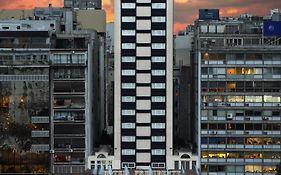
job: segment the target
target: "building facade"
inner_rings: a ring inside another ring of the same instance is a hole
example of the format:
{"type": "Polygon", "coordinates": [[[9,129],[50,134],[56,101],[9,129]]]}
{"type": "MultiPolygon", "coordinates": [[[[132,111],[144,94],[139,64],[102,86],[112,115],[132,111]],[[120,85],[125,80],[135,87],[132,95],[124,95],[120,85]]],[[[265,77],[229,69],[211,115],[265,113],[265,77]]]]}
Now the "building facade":
{"type": "Polygon", "coordinates": [[[1,26],[0,33],[1,42],[0,47],[1,52],[0,57],[0,85],[1,89],[0,94],[0,130],[1,134],[0,139],[0,173],[13,173],[34,172],[47,173],[49,170],[49,160],[50,118],[50,110],[49,97],[50,93],[49,78],[49,65],[50,59],[49,55],[50,39],[49,32],[52,32],[55,27],[51,29],[50,25],[56,22],[52,20],[40,21],[37,22],[13,20],[14,21],[0,21],[1,26]]]}
{"type": "MultiPolygon", "coordinates": [[[[101,71],[100,60],[104,60],[104,51],[103,35],[105,28],[104,12],[100,10],[93,10],[99,23],[98,33],[92,25],[85,27],[85,31],[81,29],[84,21],[77,16],[87,12],[86,10],[81,12],[66,8],[53,8],[50,4],[49,8],[37,8],[33,10],[29,20],[23,19],[4,20],[0,20],[1,58],[1,92],[0,100],[1,108],[1,121],[0,130],[4,132],[0,139],[0,173],[33,173],[80,174],[85,172],[88,158],[92,153],[99,140],[101,127],[100,108],[97,104],[100,98],[99,90],[102,82],[99,77],[101,71]],[[75,21],[79,24],[74,25],[75,21]]],[[[4,13],[5,18],[19,13],[17,11],[8,11],[4,13]]],[[[94,14],[90,13],[89,18],[94,14]]]]}
{"type": "Polygon", "coordinates": [[[125,0],[115,1],[115,38],[114,40],[115,58],[114,117],[114,156],[113,169],[131,168],[146,169],[150,166],[154,169],[174,169],[174,162],[172,161],[173,151],[173,89],[173,78],[172,74],[173,70],[173,1],[165,0],[135,0],[131,1],[125,0]]]}
{"type": "Polygon", "coordinates": [[[280,162],[280,146],[281,142],[280,133],[281,119],[280,121],[281,103],[280,95],[281,85],[281,56],[280,52],[281,48],[281,43],[279,38],[274,36],[270,37],[263,35],[262,27],[263,25],[263,18],[245,14],[239,18],[203,19],[199,19],[196,23],[196,32],[195,36],[198,79],[198,109],[198,124],[199,140],[198,145],[200,145],[199,155],[201,162],[201,174],[265,174],[272,175],[276,173],[276,167],[280,162]]]}
{"type": "Polygon", "coordinates": [[[64,7],[69,7],[79,9],[101,9],[102,5],[102,4],[101,0],[64,0],[64,7]]]}

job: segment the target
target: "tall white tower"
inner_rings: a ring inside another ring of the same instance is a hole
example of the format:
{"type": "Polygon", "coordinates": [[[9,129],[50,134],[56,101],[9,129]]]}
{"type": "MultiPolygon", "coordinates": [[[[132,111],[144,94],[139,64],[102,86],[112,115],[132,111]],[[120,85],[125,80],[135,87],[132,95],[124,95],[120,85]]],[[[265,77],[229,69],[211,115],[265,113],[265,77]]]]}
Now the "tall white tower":
{"type": "Polygon", "coordinates": [[[154,169],[174,169],[172,158],[173,152],[173,58],[173,0],[115,0],[115,68],[114,123],[114,156],[113,169],[120,169],[126,167],[140,169],[147,169],[149,165],[154,169]]]}

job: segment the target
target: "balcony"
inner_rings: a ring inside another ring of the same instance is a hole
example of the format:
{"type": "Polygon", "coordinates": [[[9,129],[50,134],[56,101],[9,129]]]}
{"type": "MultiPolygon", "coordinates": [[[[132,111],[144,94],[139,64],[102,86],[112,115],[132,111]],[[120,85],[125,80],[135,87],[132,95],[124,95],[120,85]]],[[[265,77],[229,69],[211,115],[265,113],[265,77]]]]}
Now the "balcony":
{"type": "Polygon", "coordinates": [[[201,149],[207,149],[205,150],[212,149],[216,150],[225,149],[240,149],[238,150],[246,149],[251,150],[255,149],[259,150],[264,149],[264,150],[271,149],[269,150],[276,149],[277,152],[281,147],[280,145],[274,144],[270,145],[260,144],[261,145],[253,144],[201,144],[201,149]]]}
{"type": "Polygon", "coordinates": [[[84,98],[78,97],[76,98],[69,99],[65,99],[59,98],[61,99],[55,99],[54,102],[54,108],[59,109],[65,109],[63,108],[72,109],[81,109],[85,108],[85,103],[84,98]]]}
{"type": "Polygon", "coordinates": [[[44,137],[49,137],[49,131],[48,130],[44,131],[39,131],[41,130],[37,131],[39,130],[34,130],[31,132],[31,136],[35,138],[37,137],[41,137],[46,138],[44,137]]]}
{"type": "Polygon", "coordinates": [[[32,120],[31,118],[33,124],[48,124],[49,122],[49,116],[32,116],[32,120]]]}
{"type": "Polygon", "coordinates": [[[32,144],[31,147],[31,151],[37,152],[40,151],[48,152],[49,150],[49,144],[32,144]]]}

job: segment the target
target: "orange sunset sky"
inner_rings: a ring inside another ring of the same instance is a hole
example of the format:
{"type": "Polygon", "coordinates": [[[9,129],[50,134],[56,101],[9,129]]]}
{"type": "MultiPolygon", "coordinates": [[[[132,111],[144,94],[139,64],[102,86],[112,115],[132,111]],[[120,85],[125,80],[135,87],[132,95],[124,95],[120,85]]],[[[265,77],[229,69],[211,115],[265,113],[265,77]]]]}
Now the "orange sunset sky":
{"type": "MultiPolygon", "coordinates": [[[[175,4],[174,11],[175,11],[174,24],[174,28],[175,32],[179,30],[184,29],[188,24],[192,24],[197,17],[199,8],[220,8],[221,15],[226,16],[235,16],[245,12],[251,13],[255,15],[264,15],[268,14],[269,10],[272,9],[277,8],[281,9],[281,0],[174,0],[175,4]]],[[[55,6],[63,6],[63,0],[0,0],[0,9],[29,9],[35,7],[42,7],[46,6],[51,3],[55,6]]],[[[113,6],[113,0],[103,0],[103,7],[107,12],[107,21],[110,22],[114,20],[113,11],[114,7],[113,6]]]]}

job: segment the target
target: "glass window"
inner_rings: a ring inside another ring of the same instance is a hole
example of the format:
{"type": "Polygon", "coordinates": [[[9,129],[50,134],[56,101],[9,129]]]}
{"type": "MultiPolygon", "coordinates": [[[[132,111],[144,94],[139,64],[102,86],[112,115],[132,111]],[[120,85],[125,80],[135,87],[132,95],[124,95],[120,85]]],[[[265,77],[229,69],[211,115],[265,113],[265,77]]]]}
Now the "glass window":
{"type": "Polygon", "coordinates": [[[165,115],[165,110],[152,110],[152,115],[158,116],[165,115]]]}
{"type": "Polygon", "coordinates": [[[152,83],[152,89],[165,89],[165,83],[152,83]]]}
{"type": "Polygon", "coordinates": [[[152,102],[165,102],[165,96],[152,96],[152,102]]]}
{"type": "Polygon", "coordinates": [[[152,149],[152,153],[150,154],[155,155],[165,155],[165,149],[152,149]]]}
{"type": "Polygon", "coordinates": [[[135,9],[136,5],[135,3],[122,3],[122,9],[135,9]]]}
{"type": "Polygon", "coordinates": [[[228,102],[244,102],[244,96],[227,96],[228,102]]]}
{"type": "Polygon", "coordinates": [[[158,16],[160,17],[152,17],[152,22],[165,22],[166,21],[166,17],[158,16]]]}
{"type": "Polygon", "coordinates": [[[135,83],[122,83],[122,89],[135,89],[135,83]]]}
{"type": "Polygon", "coordinates": [[[131,56],[123,56],[122,58],[122,62],[135,62],[135,57],[131,56]]]}
{"type": "Polygon", "coordinates": [[[135,136],[122,136],[122,142],[135,142],[135,136]]]}
{"type": "Polygon", "coordinates": [[[122,69],[122,75],[125,76],[134,76],[135,74],[135,70],[128,69],[124,69],[123,71],[122,69]]]}
{"type": "Polygon", "coordinates": [[[166,31],[164,30],[152,30],[152,36],[165,36],[166,35],[166,31]]]}
{"type": "Polygon", "coordinates": [[[123,16],[122,18],[122,22],[135,22],[136,20],[136,18],[132,16],[123,16]]]}
{"type": "Polygon", "coordinates": [[[152,3],[152,9],[165,9],[166,8],[166,4],[164,3],[152,3]]]}
{"type": "Polygon", "coordinates": [[[263,98],[262,100],[262,96],[245,96],[245,102],[262,102],[263,98]]]}
{"type": "Polygon", "coordinates": [[[152,70],[152,75],[155,76],[164,76],[165,74],[165,70],[152,70]]]}
{"type": "Polygon", "coordinates": [[[152,43],[152,49],[165,49],[165,43],[152,43]]]}
{"type": "Polygon", "coordinates": [[[122,96],[122,102],[135,102],[135,96],[122,96]]]}
{"type": "Polygon", "coordinates": [[[122,115],[135,115],[135,110],[122,110],[122,115]]]}
{"type": "Polygon", "coordinates": [[[151,136],[152,142],[165,142],[165,136],[152,136],[152,138],[151,136]]]}
{"type": "Polygon", "coordinates": [[[122,30],[122,36],[135,36],[136,35],[136,31],[134,30],[122,30]]]}
{"type": "Polygon", "coordinates": [[[133,149],[122,149],[122,155],[135,155],[135,150],[133,149]]]}
{"type": "Polygon", "coordinates": [[[152,129],[165,129],[165,123],[152,123],[152,129]]]}
{"type": "Polygon", "coordinates": [[[264,102],[280,102],[280,97],[276,96],[269,96],[265,95],[264,98],[264,102]]]}
{"type": "Polygon", "coordinates": [[[135,123],[122,123],[122,129],[134,129],[135,127],[135,123]]]}
{"type": "Polygon", "coordinates": [[[160,63],[161,62],[165,62],[165,57],[157,56],[153,56],[152,58],[152,62],[160,63]]]}
{"type": "Polygon", "coordinates": [[[135,49],[135,43],[122,43],[122,49],[135,49]]]}

